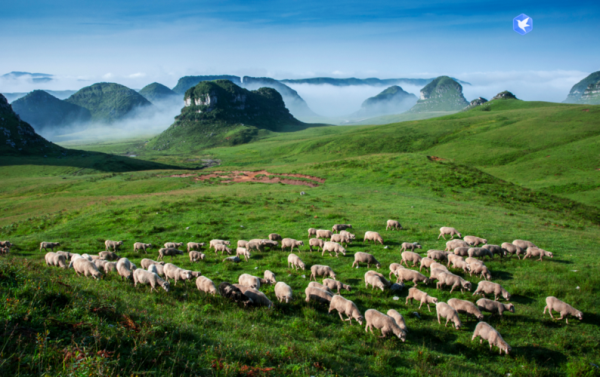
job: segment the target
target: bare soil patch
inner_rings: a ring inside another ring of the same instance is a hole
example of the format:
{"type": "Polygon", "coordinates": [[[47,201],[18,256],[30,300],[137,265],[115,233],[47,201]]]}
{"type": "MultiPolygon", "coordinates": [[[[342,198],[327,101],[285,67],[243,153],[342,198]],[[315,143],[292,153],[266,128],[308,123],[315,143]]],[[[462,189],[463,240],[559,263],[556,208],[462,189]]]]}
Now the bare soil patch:
{"type": "MultiPolygon", "coordinates": [[[[278,183],[294,185],[300,185],[312,187],[318,187],[320,184],[325,183],[325,179],[308,175],[298,174],[270,173],[264,170],[259,171],[232,171],[230,172],[218,171],[208,174],[198,176],[193,180],[200,181],[204,181],[213,178],[220,178],[230,183],[256,182],[265,183],[278,183]],[[292,179],[294,178],[303,178],[308,180],[292,179]]],[[[174,175],[170,177],[188,177],[191,175],[174,175]]]]}

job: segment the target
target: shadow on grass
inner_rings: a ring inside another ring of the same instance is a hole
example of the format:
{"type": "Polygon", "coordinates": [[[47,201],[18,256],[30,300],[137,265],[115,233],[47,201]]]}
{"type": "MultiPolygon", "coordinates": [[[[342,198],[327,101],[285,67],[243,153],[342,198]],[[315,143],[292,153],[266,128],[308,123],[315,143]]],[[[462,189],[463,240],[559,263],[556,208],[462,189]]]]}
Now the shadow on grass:
{"type": "Polygon", "coordinates": [[[522,304],[530,304],[537,301],[529,297],[517,294],[513,294],[510,298],[510,301],[522,304]]]}
{"type": "Polygon", "coordinates": [[[513,278],[513,274],[510,272],[506,271],[502,271],[494,269],[493,274],[494,279],[507,280],[512,280],[513,278]]]}
{"type": "Polygon", "coordinates": [[[567,357],[562,353],[549,349],[545,347],[533,346],[522,346],[518,347],[512,347],[512,354],[524,355],[528,359],[533,359],[538,363],[543,365],[547,367],[558,367],[563,364],[567,361],[567,357]]]}

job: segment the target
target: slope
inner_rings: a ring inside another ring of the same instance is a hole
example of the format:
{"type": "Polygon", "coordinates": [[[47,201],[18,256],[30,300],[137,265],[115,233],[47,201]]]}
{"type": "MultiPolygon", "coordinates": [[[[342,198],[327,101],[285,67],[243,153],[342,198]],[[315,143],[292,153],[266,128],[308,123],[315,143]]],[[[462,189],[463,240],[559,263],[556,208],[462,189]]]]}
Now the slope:
{"type": "Polygon", "coordinates": [[[416,113],[439,111],[458,111],[465,108],[469,104],[464,97],[462,91],[462,87],[459,83],[447,76],[440,76],[425,86],[421,91],[421,97],[413,107],[408,111],[416,113]]]}
{"type": "Polygon", "coordinates": [[[47,127],[60,126],[66,126],[75,123],[83,123],[87,122],[92,118],[89,110],[77,105],[61,100],[42,90],[36,90],[17,100],[12,103],[13,110],[25,121],[29,123],[38,131],[47,127]]]}
{"type": "Polygon", "coordinates": [[[205,81],[224,80],[228,80],[238,85],[241,85],[241,81],[239,76],[229,75],[204,75],[202,76],[186,76],[179,79],[177,84],[173,89],[174,92],[181,95],[185,94],[187,90],[195,86],[199,83],[205,81]]]}
{"type": "Polygon", "coordinates": [[[384,115],[402,113],[409,109],[417,102],[417,98],[414,94],[406,92],[400,86],[391,86],[375,96],[368,98],[363,102],[359,111],[354,114],[355,117],[374,117],[384,115]]]}
{"type": "Polygon", "coordinates": [[[164,101],[170,101],[182,98],[181,96],[174,92],[174,91],[163,85],[155,82],[146,86],[138,92],[142,96],[152,103],[164,101]]]}

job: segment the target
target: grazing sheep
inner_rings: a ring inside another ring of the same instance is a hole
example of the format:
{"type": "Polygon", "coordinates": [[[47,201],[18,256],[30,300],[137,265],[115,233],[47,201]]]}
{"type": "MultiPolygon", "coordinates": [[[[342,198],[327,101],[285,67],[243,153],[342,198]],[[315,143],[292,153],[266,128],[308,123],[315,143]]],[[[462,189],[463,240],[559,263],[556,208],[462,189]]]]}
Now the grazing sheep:
{"type": "Polygon", "coordinates": [[[69,267],[66,263],[66,257],[63,255],[52,252],[48,252],[45,256],[45,262],[47,266],[54,266],[66,269],[69,267]]]}
{"type": "Polygon", "coordinates": [[[433,250],[433,249],[427,251],[427,257],[439,261],[443,261],[447,260],[447,254],[445,251],[437,250],[433,250]]]}
{"type": "Polygon", "coordinates": [[[351,268],[358,267],[361,262],[366,263],[368,268],[370,268],[370,264],[374,264],[378,270],[381,266],[381,265],[373,255],[363,252],[358,252],[354,254],[354,261],[351,268]]]}
{"type": "Polygon", "coordinates": [[[429,312],[431,313],[430,304],[438,304],[438,299],[434,297],[428,295],[427,293],[420,290],[415,287],[409,288],[409,293],[406,299],[405,305],[409,305],[408,304],[409,299],[412,305],[413,300],[417,300],[420,304],[418,309],[420,310],[423,304],[427,304],[429,312]]]}
{"type": "Polygon", "coordinates": [[[471,271],[471,266],[461,257],[455,256],[457,257],[452,260],[452,267],[456,269],[461,269],[466,273],[471,271]]]}
{"type": "Polygon", "coordinates": [[[160,262],[145,258],[141,260],[140,264],[142,268],[147,269],[151,265],[156,264],[164,266],[165,262],[162,261],[160,262]]]}
{"type": "Polygon", "coordinates": [[[505,304],[495,301],[490,300],[486,298],[481,298],[476,303],[478,308],[482,311],[489,312],[493,314],[498,313],[501,317],[504,311],[509,311],[515,314],[515,306],[511,303],[505,304]]]}
{"type": "Polygon", "coordinates": [[[203,276],[201,276],[196,279],[196,283],[197,289],[201,291],[212,295],[215,296],[217,292],[216,288],[212,280],[203,276]]]}
{"type": "Polygon", "coordinates": [[[300,269],[305,270],[305,263],[301,261],[301,259],[295,254],[289,254],[288,259],[288,267],[293,267],[297,270],[298,268],[302,268],[300,269]]]}
{"type": "Polygon", "coordinates": [[[477,264],[484,264],[484,262],[475,258],[471,257],[467,257],[465,261],[470,265],[477,264]]]}
{"type": "Polygon", "coordinates": [[[299,251],[299,247],[304,245],[303,241],[296,240],[289,238],[284,238],[281,242],[281,249],[283,250],[288,247],[291,248],[290,252],[293,252],[293,248],[296,247],[299,251]]]}
{"type": "Polygon", "coordinates": [[[449,272],[447,270],[441,269],[436,269],[432,268],[430,271],[430,280],[439,280],[439,276],[438,275],[445,272],[449,272]]]}
{"type": "Polygon", "coordinates": [[[398,269],[394,272],[397,277],[397,283],[400,282],[404,283],[404,281],[411,281],[417,286],[418,282],[422,282],[425,284],[429,284],[429,278],[422,274],[416,271],[409,269],[398,269]]]}
{"type": "Polygon", "coordinates": [[[503,350],[507,356],[511,350],[511,347],[505,342],[500,333],[487,323],[485,322],[479,322],[476,327],[472,339],[472,341],[481,336],[480,343],[484,340],[488,340],[490,347],[490,351],[494,345],[499,348],[501,355],[503,350]]]}
{"type": "Polygon", "coordinates": [[[263,251],[263,244],[262,240],[251,240],[246,243],[246,249],[250,251],[254,250],[259,251],[263,251]]]}
{"type": "Polygon", "coordinates": [[[469,255],[468,252],[470,248],[471,247],[458,247],[454,249],[453,252],[455,255],[464,257],[469,255]]]}
{"type": "Polygon", "coordinates": [[[505,251],[500,246],[496,245],[488,244],[487,243],[483,245],[482,248],[485,248],[491,251],[492,252],[492,256],[499,255],[500,257],[501,258],[505,256],[505,251]]]}
{"type": "Polygon", "coordinates": [[[117,269],[117,262],[107,262],[103,264],[103,269],[106,274],[113,272],[118,272],[117,269]]]}
{"type": "Polygon", "coordinates": [[[450,235],[451,237],[452,240],[455,234],[456,236],[457,234],[458,238],[462,238],[462,236],[455,228],[451,227],[441,227],[440,230],[440,235],[438,236],[438,240],[441,236],[445,241],[445,235],[450,235]]]}
{"type": "Polygon", "coordinates": [[[73,268],[78,276],[82,274],[86,277],[91,276],[95,279],[99,279],[102,277],[102,273],[98,269],[95,264],[86,259],[82,258],[78,258],[72,262],[73,268]]]}
{"type": "Polygon", "coordinates": [[[313,246],[317,247],[317,251],[323,247],[325,242],[325,241],[316,238],[312,238],[310,239],[309,240],[309,248],[310,252],[312,252],[312,248],[313,246]]]}
{"type": "Polygon", "coordinates": [[[336,233],[340,231],[348,229],[352,229],[352,225],[350,224],[335,224],[332,228],[332,232],[336,233]]]}
{"type": "Polygon", "coordinates": [[[445,325],[447,328],[448,321],[452,321],[456,330],[460,329],[462,323],[460,319],[456,310],[446,303],[442,302],[438,302],[436,305],[438,323],[441,324],[440,317],[447,319],[445,325]]]}
{"type": "Polygon", "coordinates": [[[402,251],[406,251],[409,250],[414,251],[414,249],[421,249],[422,247],[419,243],[415,242],[411,243],[407,242],[403,242],[401,245],[401,249],[402,251]]]}
{"type": "Polygon", "coordinates": [[[382,334],[380,338],[386,337],[387,335],[392,333],[404,342],[406,339],[406,332],[402,330],[393,318],[378,311],[374,309],[370,309],[365,312],[366,327],[365,330],[367,333],[370,328],[371,333],[373,333],[373,327],[374,327],[380,330],[382,334]]]}
{"type": "Polygon", "coordinates": [[[6,247],[0,247],[0,254],[8,254],[10,252],[10,248],[6,247]]]}
{"type": "Polygon", "coordinates": [[[337,290],[337,294],[340,294],[340,290],[343,289],[347,290],[349,293],[351,290],[351,286],[343,283],[339,281],[330,279],[324,279],[323,281],[323,285],[329,290],[334,291],[332,290],[337,290]]]}
{"type": "Polygon", "coordinates": [[[501,246],[507,256],[509,255],[513,255],[513,254],[517,255],[518,259],[521,259],[519,255],[525,254],[525,250],[511,243],[505,242],[501,244],[501,246]]]}
{"type": "Polygon", "coordinates": [[[311,300],[323,303],[325,303],[329,304],[333,298],[333,294],[327,291],[317,288],[308,286],[305,290],[306,299],[305,300],[306,302],[310,302],[311,300]]]}
{"type": "Polygon", "coordinates": [[[166,242],[164,245],[165,248],[169,248],[176,249],[181,248],[179,247],[183,246],[183,242],[166,242]]]}
{"type": "Polygon", "coordinates": [[[268,235],[268,239],[272,241],[277,241],[282,240],[282,236],[276,233],[272,233],[268,235]]]}
{"type": "Polygon", "coordinates": [[[420,259],[420,272],[424,266],[426,268],[431,268],[431,265],[436,262],[432,259],[428,257],[427,257],[420,259]]]}
{"type": "Polygon", "coordinates": [[[386,313],[389,317],[393,318],[396,323],[404,332],[408,332],[408,331],[404,318],[400,313],[393,309],[391,309],[386,313]]]}
{"type": "Polygon", "coordinates": [[[472,302],[455,298],[451,298],[453,299],[448,300],[448,304],[453,308],[459,313],[461,313],[473,316],[478,320],[482,320],[484,317],[478,307],[472,302]]]}
{"type": "Polygon", "coordinates": [[[129,260],[126,258],[122,258],[117,261],[116,266],[117,271],[120,276],[121,276],[122,280],[127,279],[133,279],[133,272],[136,268],[135,264],[134,264],[129,260]]]}
{"type": "Polygon", "coordinates": [[[463,293],[465,288],[469,292],[471,289],[471,282],[468,281],[460,277],[449,272],[442,272],[438,274],[438,281],[436,285],[437,289],[441,289],[445,285],[452,286],[450,293],[452,293],[455,288],[461,286],[461,293],[463,293]]]}
{"type": "Polygon", "coordinates": [[[248,241],[244,240],[238,240],[237,243],[237,247],[240,248],[247,248],[248,241]]]}
{"type": "Polygon", "coordinates": [[[471,277],[473,273],[477,276],[481,276],[481,278],[487,280],[491,280],[492,276],[491,273],[487,267],[482,263],[475,263],[471,264],[468,264],[470,270],[469,272],[471,277]]]}
{"type": "Polygon", "coordinates": [[[95,259],[100,259],[99,257],[95,256],[97,258],[93,258],[93,257],[89,255],[84,253],[84,254],[81,255],[81,257],[90,261],[93,261],[95,259]]]}
{"type": "Polygon", "coordinates": [[[381,236],[380,236],[378,232],[371,231],[367,231],[365,234],[363,242],[368,242],[372,241],[376,244],[378,241],[382,246],[383,244],[383,240],[381,236]]]}
{"type": "Polygon", "coordinates": [[[332,252],[334,252],[336,257],[338,257],[338,253],[342,253],[345,257],[346,253],[346,249],[341,245],[335,242],[331,242],[327,241],[328,242],[325,242],[322,250],[322,256],[323,256],[325,252],[329,252],[329,255],[332,256],[332,252]]]}
{"type": "Polygon", "coordinates": [[[324,230],[318,229],[316,232],[316,238],[325,238],[330,239],[333,234],[332,232],[328,230],[324,230]]]}
{"type": "Polygon", "coordinates": [[[233,257],[228,257],[224,259],[223,258],[223,262],[227,262],[225,261],[237,263],[241,262],[241,259],[237,256],[231,256],[233,257]]]}
{"type": "Polygon", "coordinates": [[[448,260],[447,267],[448,265],[449,267],[453,260],[458,259],[463,259],[462,257],[457,255],[453,253],[448,253],[447,256],[447,262],[448,260]]]}
{"type": "Polygon", "coordinates": [[[331,242],[336,242],[338,243],[347,245],[352,242],[352,238],[351,240],[348,236],[340,234],[333,234],[330,239],[331,242]]]}
{"type": "Polygon", "coordinates": [[[330,314],[332,310],[337,310],[341,320],[344,321],[349,321],[352,325],[352,319],[355,319],[362,326],[363,317],[355,303],[342,297],[341,295],[336,295],[331,299],[328,313],[329,312],[330,314]],[[342,318],[342,314],[346,314],[347,319],[342,318]]]}
{"type": "Polygon", "coordinates": [[[351,233],[344,230],[343,230],[339,232],[339,235],[345,236],[351,240],[355,240],[356,239],[355,235],[351,233]]]}
{"type": "Polygon", "coordinates": [[[216,246],[214,245],[223,244],[227,246],[230,246],[230,241],[221,240],[217,239],[214,239],[210,241],[209,245],[209,249],[213,248],[216,246]]]}
{"type": "Polygon", "coordinates": [[[418,254],[413,252],[405,251],[404,253],[403,251],[401,255],[402,259],[401,264],[404,263],[408,268],[408,261],[411,261],[413,265],[411,266],[414,267],[421,261],[422,257],[418,254]]]}
{"type": "Polygon", "coordinates": [[[238,303],[242,303],[245,307],[253,303],[253,302],[248,296],[244,295],[240,289],[231,284],[227,282],[222,282],[219,286],[218,290],[220,295],[232,301],[238,303]]]}
{"type": "Polygon", "coordinates": [[[469,247],[469,246],[465,241],[458,239],[454,239],[446,242],[446,247],[444,251],[446,251],[450,252],[459,247],[469,247]]]}
{"type": "Polygon", "coordinates": [[[174,286],[180,280],[184,281],[193,279],[193,275],[191,271],[185,270],[171,263],[167,263],[164,267],[164,272],[166,280],[172,279],[175,281],[174,286]]]}
{"type": "Polygon", "coordinates": [[[53,249],[61,245],[60,244],[59,242],[41,242],[40,245],[40,252],[43,250],[47,251],[48,247],[53,253],[53,249]]]}
{"type": "Polygon", "coordinates": [[[55,253],[61,255],[65,256],[66,260],[70,261],[72,256],[72,253],[63,251],[58,251],[55,253]]]}
{"type": "Polygon", "coordinates": [[[319,284],[321,283],[311,281],[310,283],[309,281],[308,287],[311,287],[320,289],[328,292],[333,294],[333,292],[328,287],[323,284],[319,284]]]}
{"type": "Polygon", "coordinates": [[[293,294],[292,290],[290,286],[283,282],[278,282],[275,286],[275,295],[279,302],[282,302],[284,299],[286,303],[288,303],[293,299],[293,294]]]}
{"type": "Polygon", "coordinates": [[[552,312],[553,310],[560,313],[561,317],[557,319],[559,320],[566,319],[566,324],[568,324],[568,315],[574,316],[580,320],[584,319],[582,311],[577,310],[570,305],[560,300],[553,296],[546,297],[546,305],[543,314],[545,315],[547,309],[552,319],[554,319],[552,312]]]}
{"type": "Polygon", "coordinates": [[[142,250],[147,254],[147,249],[149,249],[153,247],[154,246],[150,243],[135,242],[133,246],[133,251],[136,252],[142,250]]]}
{"type": "Polygon", "coordinates": [[[109,260],[117,260],[121,258],[115,253],[110,251],[103,251],[99,253],[99,257],[100,259],[109,260]]]}
{"type": "Polygon", "coordinates": [[[277,283],[276,279],[276,275],[272,272],[268,270],[265,270],[263,275],[263,279],[261,279],[261,284],[273,284],[277,283]]]}
{"type": "Polygon", "coordinates": [[[317,276],[329,277],[335,280],[336,280],[336,275],[333,271],[329,266],[321,265],[313,265],[311,268],[311,274],[309,280],[315,279],[315,282],[317,276]]]}
{"type": "Polygon", "coordinates": [[[107,263],[109,263],[108,261],[101,259],[98,259],[91,261],[95,264],[99,271],[104,271],[106,262],[107,263]]]}
{"type": "Polygon", "coordinates": [[[161,248],[160,250],[159,248],[159,255],[157,259],[162,259],[166,256],[171,256],[171,261],[173,257],[175,255],[182,255],[183,253],[184,252],[176,249],[165,248],[161,248]]]}
{"type": "Polygon", "coordinates": [[[219,250],[222,254],[223,255],[226,251],[227,253],[227,254],[231,255],[231,249],[224,244],[218,244],[214,246],[215,254],[218,254],[219,250]]]}
{"type": "Polygon", "coordinates": [[[151,292],[153,292],[158,284],[160,286],[168,293],[170,286],[169,282],[164,280],[159,276],[155,273],[151,272],[141,269],[138,269],[133,272],[134,287],[137,287],[137,283],[145,284],[149,284],[151,287],[151,292]]]}
{"type": "Polygon", "coordinates": [[[238,284],[233,285],[240,290],[244,295],[251,299],[254,305],[261,306],[265,306],[268,308],[272,308],[273,304],[264,293],[258,290],[244,285],[238,284]]]}
{"type": "Polygon", "coordinates": [[[7,248],[9,248],[13,246],[13,244],[9,241],[0,241],[0,247],[7,248]]]}
{"type": "Polygon", "coordinates": [[[522,248],[520,249],[525,250],[529,247],[537,247],[535,244],[529,241],[523,240],[517,240],[519,239],[512,241],[512,244],[516,246],[522,248]]]}
{"type": "Polygon", "coordinates": [[[398,290],[403,288],[404,286],[401,282],[400,284],[392,283],[386,279],[383,275],[375,271],[369,270],[365,275],[365,284],[367,289],[370,284],[372,287],[372,289],[377,288],[381,289],[383,292],[386,288],[390,288],[392,290],[398,290]]]}
{"type": "Polygon", "coordinates": [[[108,251],[112,248],[115,253],[121,246],[122,246],[124,241],[116,241],[106,240],[105,243],[105,247],[106,247],[105,251],[108,251]]]}
{"type": "Polygon", "coordinates": [[[530,247],[526,249],[526,254],[523,259],[523,260],[529,257],[539,257],[538,261],[542,261],[543,256],[553,258],[553,253],[547,251],[536,247],[530,247]]]}
{"type": "Polygon", "coordinates": [[[309,228],[308,231],[308,237],[309,239],[312,235],[316,236],[316,234],[317,230],[314,228],[309,228]]]}
{"type": "Polygon", "coordinates": [[[244,285],[248,287],[259,289],[261,284],[261,279],[257,277],[247,274],[243,274],[239,276],[238,281],[239,284],[244,285]]]}
{"type": "Polygon", "coordinates": [[[485,248],[473,247],[468,249],[468,253],[469,257],[483,257],[487,256],[491,258],[493,258],[493,253],[489,250],[485,248]]]}
{"type": "Polygon", "coordinates": [[[487,243],[487,239],[484,239],[479,237],[473,236],[466,236],[462,239],[470,246],[476,246],[480,244],[485,244],[487,243]]]}
{"type": "Polygon", "coordinates": [[[444,271],[447,272],[449,271],[447,267],[446,266],[442,264],[437,262],[433,262],[430,266],[431,269],[439,269],[444,271]]]}
{"type": "Polygon", "coordinates": [[[395,229],[395,230],[399,230],[403,229],[401,225],[398,221],[394,220],[387,220],[386,226],[386,230],[395,229]]]}
{"type": "MultiPolygon", "coordinates": [[[[158,275],[159,275],[159,274],[158,270],[157,265],[150,265],[147,269],[147,271],[155,273],[158,275]]],[[[164,275],[164,268],[163,270],[163,277],[164,275]]]]}
{"type": "Polygon", "coordinates": [[[205,254],[199,251],[190,251],[189,254],[190,262],[197,262],[205,259],[205,254]]]}
{"type": "Polygon", "coordinates": [[[239,248],[236,248],[236,256],[241,257],[242,257],[247,261],[251,256],[250,252],[245,248],[241,247],[237,247],[239,248]]]}
{"type": "Polygon", "coordinates": [[[199,250],[205,246],[205,244],[204,242],[198,243],[200,242],[188,242],[187,245],[187,251],[188,253],[193,250],[199,250]]]}
{"type": "Polygon", "coordinates": [[[506,300],[510,300],[511,294],[503,288],[500,284],[487,281],[480,281],[476,290],[473,294],[473,296],[480,294],[484,296],[484,298],[486,294],[494,294],[495,300],[498,300],[498,297],[501,296],[506,300]]]}
{"type": "Polygon", "coordinates": [[[263,240],[263,249],[268,247],[271,251],[272,249],[278,246],[278,242],[276,241],[267,240],[263,240]]]}
{"type": "Polygon", "coordinates": [[[395,263],[391,263],[389,267],[390,271],[387,277],[391,279],[391,275],[396,273],[394,272],[399,269],[404,269],[404,268],[401,264],[395,263]]]}

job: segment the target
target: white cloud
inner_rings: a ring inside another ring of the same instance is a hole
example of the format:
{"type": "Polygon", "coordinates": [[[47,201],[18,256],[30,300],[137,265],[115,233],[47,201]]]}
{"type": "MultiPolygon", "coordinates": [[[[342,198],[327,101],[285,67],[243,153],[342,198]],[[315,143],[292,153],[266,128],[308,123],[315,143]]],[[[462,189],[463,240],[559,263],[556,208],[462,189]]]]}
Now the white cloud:
{"type": "Polygon", "coordinates": [[[107,73],[103,75],[102,78],[105,79],[110,79],[114,77],[115,76],[111,73],[107,73]]]}
{"type": "Polygon", "coordinates": [[[132,74],[131,74],[125,77],[130,78],[142,78],[146,76],[146,74],[141,72],[136,73],[132,74]]]}

